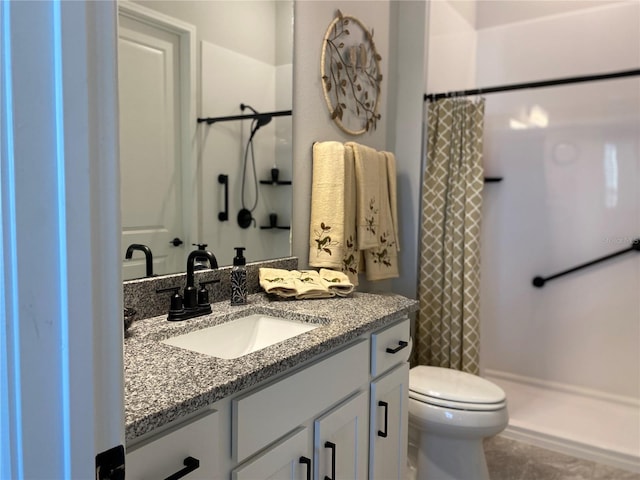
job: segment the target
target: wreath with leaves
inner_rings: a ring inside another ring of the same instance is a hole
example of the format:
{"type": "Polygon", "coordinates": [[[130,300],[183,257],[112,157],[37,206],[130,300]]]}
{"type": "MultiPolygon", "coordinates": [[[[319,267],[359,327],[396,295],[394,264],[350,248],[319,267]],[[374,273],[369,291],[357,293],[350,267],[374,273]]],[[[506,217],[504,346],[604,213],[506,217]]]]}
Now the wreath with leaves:
{"type": "Polygon", "coordinates": [[[382,76],[380,69],[381,57],[376,50],[373,38],[373,30],[369,31],[357,18],[343,14],[338,10],[335,18],[329,26],[324,37],[321,61],[321,76],[325,99],[331,117],[342,130],[351,135],[359,135],[376,128],[377,122],[381,117],[378,109],[382,76]]]}

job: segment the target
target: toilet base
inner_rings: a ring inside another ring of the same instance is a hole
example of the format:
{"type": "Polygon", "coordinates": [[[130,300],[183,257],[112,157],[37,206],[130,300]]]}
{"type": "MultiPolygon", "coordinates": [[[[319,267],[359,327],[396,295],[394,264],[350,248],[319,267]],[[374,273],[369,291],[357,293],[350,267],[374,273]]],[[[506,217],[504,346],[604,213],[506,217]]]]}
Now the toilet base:
{"type": "Polygon", "coordinates": [[[424,433],[410,427],[410,443],[417,442],[417,445],[409,449],[412,455],[417,455],[417,458],[411,458],[410,462],[417,466],[417,480],[490,480],[481,438],[471,439],[446,437],[441,435],[435,436],[424,433]]]}

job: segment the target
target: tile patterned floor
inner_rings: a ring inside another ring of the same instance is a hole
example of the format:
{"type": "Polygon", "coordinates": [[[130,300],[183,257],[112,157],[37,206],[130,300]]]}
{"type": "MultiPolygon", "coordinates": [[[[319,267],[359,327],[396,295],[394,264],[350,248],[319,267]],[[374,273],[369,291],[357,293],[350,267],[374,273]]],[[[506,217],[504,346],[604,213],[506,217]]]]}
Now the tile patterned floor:
{"type": "Polygon", "coordinates": [[[499,436],[484,440],[484,447],[491,480],[640,480],[640,474],[617,469],[611,467],[580,459],[504,438],[499,436]]]}

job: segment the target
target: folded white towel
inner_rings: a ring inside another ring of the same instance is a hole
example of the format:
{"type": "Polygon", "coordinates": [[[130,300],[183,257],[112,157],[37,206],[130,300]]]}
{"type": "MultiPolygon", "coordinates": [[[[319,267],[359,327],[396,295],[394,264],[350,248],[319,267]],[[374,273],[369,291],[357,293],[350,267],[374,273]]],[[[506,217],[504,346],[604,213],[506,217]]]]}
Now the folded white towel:
{"type": "Polygon", "coordinates": [[[341,271],[347,274],[351,282],[357,285],[357,261],[358,257],[356,239],[356,194],[353,152],[347,152],[343,144],[338,142],[316,142],[313,147],[313,170],[310,229],[309,265],[315,267],[324,267],[341,271]]]}
{"type": "Polygon", "coordinates": [[[378,152],[373,148],[353,142],[347,142],[344,147],[353,149],[355,161],[356,191],[357,198],[356,203],[357,248],[363,250],[380,246],[379,233],[381,201],[379,197],[380,191],[381,172],[378,152]]]}

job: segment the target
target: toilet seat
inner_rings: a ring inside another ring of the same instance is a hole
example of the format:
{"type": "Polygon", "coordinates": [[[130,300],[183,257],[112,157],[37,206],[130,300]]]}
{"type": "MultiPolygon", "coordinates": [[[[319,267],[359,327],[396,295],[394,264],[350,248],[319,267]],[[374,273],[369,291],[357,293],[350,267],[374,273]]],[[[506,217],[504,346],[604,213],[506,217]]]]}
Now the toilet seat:
{"type": "Polygon", "coordinates": [[[483,411],[494,411],[506,407],[506,394],[501,388],[489,381],[475,375],[447,368],[424,366],[411,368],[409,386],[409,398],[421,402],[436,406],[460,410],[483,411]]]}

